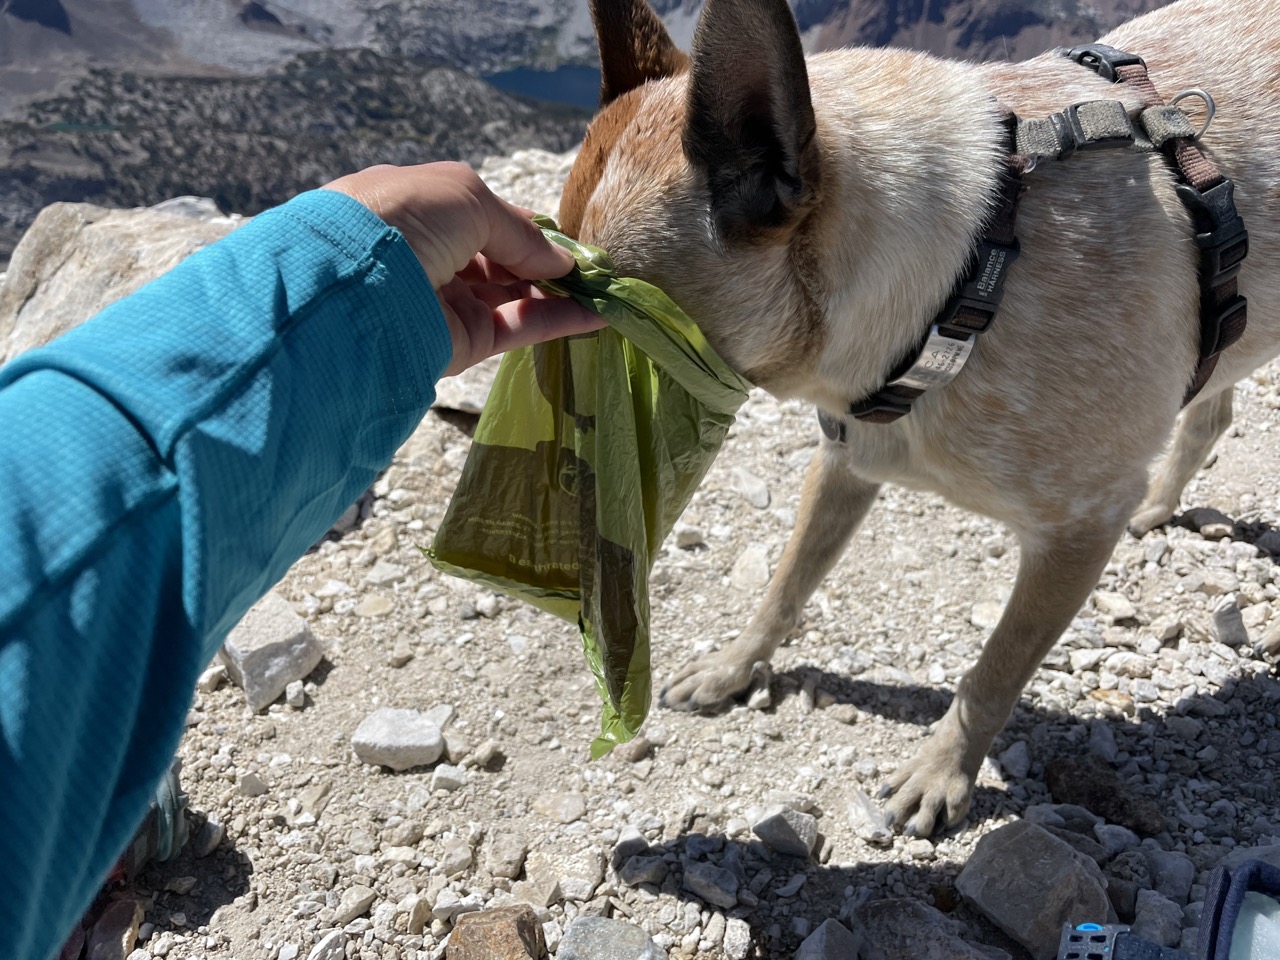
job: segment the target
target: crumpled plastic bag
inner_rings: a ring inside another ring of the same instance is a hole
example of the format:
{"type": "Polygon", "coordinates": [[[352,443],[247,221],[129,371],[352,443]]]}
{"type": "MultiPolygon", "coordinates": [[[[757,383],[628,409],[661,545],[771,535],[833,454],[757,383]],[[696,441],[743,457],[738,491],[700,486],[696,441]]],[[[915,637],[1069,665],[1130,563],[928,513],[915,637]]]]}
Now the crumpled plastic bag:
{"type": "Polygon", "coordinates": [[[439,569],[498,589],[578,625],[585,655],[603,703],[601,734],[590,745],[593,759],[634,738],[646,717],[651,699],[648,580],[655,555],[712,463],[751,386],[716,355],[694,323],[659,289],[638,279],[618,277],[606,252],[561,235],[550,218],[538,217],[546,237],[573,252],[578,266],[567,277],[539,284],[547,291],[572,297],[602,315],[609,325],[599,331],[511,352],[503,357],[458,485],[428,555],[439,569]]]}

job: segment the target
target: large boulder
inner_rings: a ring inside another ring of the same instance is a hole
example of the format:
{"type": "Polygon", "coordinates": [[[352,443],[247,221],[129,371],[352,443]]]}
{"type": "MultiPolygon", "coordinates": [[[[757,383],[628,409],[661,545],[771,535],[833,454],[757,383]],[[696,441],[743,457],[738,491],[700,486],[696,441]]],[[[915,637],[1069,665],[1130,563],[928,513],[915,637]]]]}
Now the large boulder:
{"type": "Polygon", "coordinates": [[[195,251],[226,235],[245,221],[238,217],[223,217],[211,200],[184,196],[147,208],[113,210],[88,204],[56,203],[44,209],[17,245],[6,273],[0,281],[0,364],[63,333],[167,271],[195,251]]]}
{"type": "Polygon", "coordinates": [[[1023,947],[1037,960],[1051,960],[1056,954],[1063,923],[1106,922],[1110,919],[1110,904],[1106,891],[1106,880],[1097,864],[1040,826],[1026,821],[1017,821],[1001,827],[982,837],[955,884],[960,895],[1023,947]]]}

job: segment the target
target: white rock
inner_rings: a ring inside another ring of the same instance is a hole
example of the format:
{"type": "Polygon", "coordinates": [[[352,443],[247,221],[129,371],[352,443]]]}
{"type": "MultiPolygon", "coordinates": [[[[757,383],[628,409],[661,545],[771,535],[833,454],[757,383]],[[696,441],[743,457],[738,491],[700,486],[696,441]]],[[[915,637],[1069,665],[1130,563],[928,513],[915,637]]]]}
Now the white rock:
{"type": "Polygon", "coordinates": [[[309,954],[307,960],[343,960],[348,936],[343,930],[333,930],[322,938],[313,948],[309,954]]]}
{"type": "Polygon", "coordinates": [[[1124,594],[1108,591],[1097,591],[1094,595],[1094,605],[1098,611],[1114,623],[1135,619],[1137,615],[1137,610],[1133,603],[1124,594]]]}
{"type": "Polygon", "coordinates": [[[467,773],[463,767],[446,764],[440,764],[432,771],[431,784],[431,790],[445,790],[451,792],[457,790],[466,785],[467,781],[467,773]]]}
{"type": "Polygon", "coordinates": [[[740,494],[754,507],[758,509],[765,509],[769,506],[771,498],[769,488],[765,482],[749,470],[741,466],[733,468],[731,474],[733,488],[740,494]]]}
{"type": "Polygon", "coordinates": [[[853,787],[847,809],[850,822],[857,836],[869,843],[876,845],[891,845],[895,836],[888,823],[887,815],[866,793],[857,787],[853,787]]]}
{"type": "Polygon", "coordinates": [[[306,621],[294,611],[292,605],[277,593],[270,592],[255,604],[229,634],[218,654],[233,681],[243,689],[250,708],[260,712],[282,694],[290,682],[304,678],[318,666],[323,656],[323,651],[306,621]]]}
{"type": "Polygon", "coordinates": [[[751,948],[751,929],[749,924],[744,920],[736,918],[729,918],[726,923],[723,939],[723,948],[730,960],[746,960],[751,948]]]}
{"type": "Polygon", "coordinates": [[[743,550],[734,564],[730,574],[730,580],[734,587],[747,592],[755,592],[767,585],[770,577],[767,548],[763,544],[753,543],[743,550]]]}
{"type": "Polygon", "coordinates": [[[351,737],[352,746],[361,762],[384,766],[399,771],[436,762],[444,751],[444,741],[439,727],[420,712],[406,709],[380,708],[365,718],[351,737]]]}
{"type": "Polygon", "coordinates": [[[401,565],[378,559],[374,566],[364,578],[365,582],[375,586],[387,586],[404,580],[408,569],[401,565]]]}
{"type": "Polygon", "coordinates": [[[216,691],[227,678],[228,674],[225,664],[220,662],[212,665],[202,672],[197,682],[197,690],[202,693],[211,693],[216,691]]]}

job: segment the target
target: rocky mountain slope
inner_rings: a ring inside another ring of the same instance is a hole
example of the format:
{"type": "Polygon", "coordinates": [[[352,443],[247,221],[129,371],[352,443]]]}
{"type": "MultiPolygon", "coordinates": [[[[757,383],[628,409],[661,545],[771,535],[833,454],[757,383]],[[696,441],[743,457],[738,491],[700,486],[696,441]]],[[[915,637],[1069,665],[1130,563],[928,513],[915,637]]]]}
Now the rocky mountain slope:
{"type": "Polygon", "coordinates": [[[148,205],[180,194],[212,197],[224,211],[252,214],[341,174],[379,162],[404,164],[451,158],[477,163],[484,157],[531,146],[563,151],[581,139],[586,112],[516,99],[463,72],[364,51],[319,50],[298,56],[279,71],[258,78],[153,77],[97,68],[59,97],[38,101],[20,121],[0,122],[0,269],[17,238],[41,208],[57,200],[77,200],[117,206],[148,205]]]}
{"type": "MultiPolygon", "coordinates": [[[[1235,426],[1184,496],[1184,512],[1165,528],[1119,543],[1097,589],[1030,683],[981,772],[972,813],[958,828],[926,840],[891,835],[870,799],[886,777],[919,746],[999,616],[1017,568],[1017,543],[1006,529],[921,493],[886,487],[855,543],[807,604],[800,623],[748,700],[713,718],[654,708],[640,740],[595,763],[586,758],[601,708],[573,626],[431,568],[419,551],[439,524],[466,457],[483,384],[442,381],[439,401],[343,529],[294,566],[266,606],[275,626],[265,631],[247,619],[239,645],[305,639],[308,656],[280,699],[256,712],[218,664],[201,679],[180,753],[194,831],[184,852],[110,892],[136,926],[124,930],[129,960],[579,960],[1046,960],[1054,955],[1060,921],[1122,919],[1157,944],[1194,946],[1212,868],[1258,856],[1280,866],[1276,652],[1280,644],[1280,366],[1270,365],[1238,385],[1235,426]],[[461,930],[494,909],[523,903],[532,929],[525,952],[463,952],[461,930]],[[378,723],[383,709],[402,711],[390,732],[378,723]]],[[[796,516],[801,476],[820,436],[810,408],[754,392],[718,459],[657,560],[652,579],[654,680],[736,635],[757,604],[796,516]]],[[[197,227],[159,226],[164,213],[115,214],[80,228],[85,257],[33,256],[20,273],[49,273],[43,297],[12,270],[0,288],[0,313],[17,305],[19,324],[37,324],[40,309],[63,320],[72,301],[141,277],[174,254],[141,252],[166,230],[186,244],[197,227]],[[111,252],[110,271],[83,271],[95,243],[111,252]]],[[[481,172],[502,195],[549,211],[572,157],[526,152],[486,163],[481,172]]],[[[46,236],[65,239],[80,214],[64,207],[46,236]]],[[[211,220],[207,240],[234,225],[211,220]]]]}

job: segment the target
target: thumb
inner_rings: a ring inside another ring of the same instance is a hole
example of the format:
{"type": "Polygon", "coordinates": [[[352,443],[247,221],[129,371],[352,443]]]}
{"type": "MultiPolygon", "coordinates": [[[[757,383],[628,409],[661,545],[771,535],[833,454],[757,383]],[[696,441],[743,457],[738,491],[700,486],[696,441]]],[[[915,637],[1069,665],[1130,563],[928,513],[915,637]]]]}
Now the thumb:
{"type": "Polygon", "coordinates": [[[530,280],[558,278],[571,271],[576,263],[570,251],[548,240],[537,225],[531,221],[532,212],[514,205],[486,190],[480,197],[488,223],[488,238],[480,252],[489,260],[500,265],[517,277],[530,280]]]}

